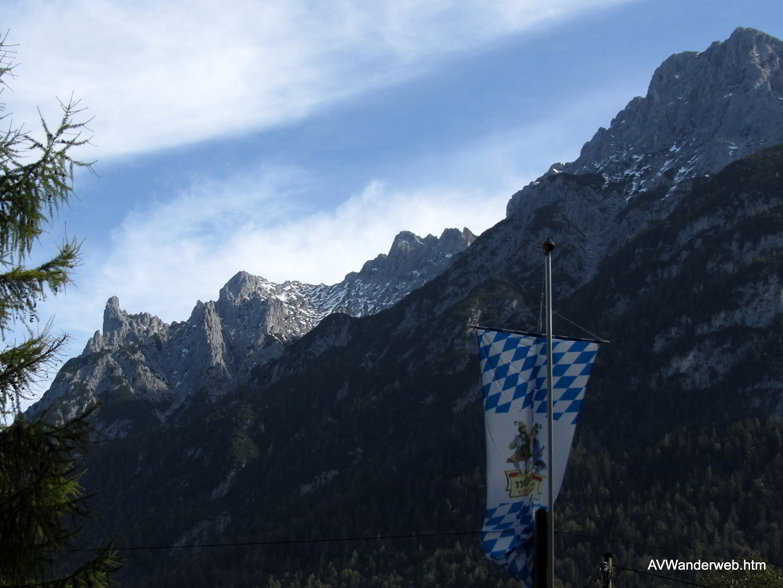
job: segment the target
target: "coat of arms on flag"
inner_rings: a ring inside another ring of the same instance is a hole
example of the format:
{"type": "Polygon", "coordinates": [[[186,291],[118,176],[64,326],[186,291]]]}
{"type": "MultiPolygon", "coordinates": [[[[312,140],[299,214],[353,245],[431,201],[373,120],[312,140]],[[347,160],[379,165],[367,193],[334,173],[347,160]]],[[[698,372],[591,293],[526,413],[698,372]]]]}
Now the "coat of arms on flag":
{"type": "Polygon", "coordinates": [[[539,433],[542,427],[538,422],[534,424],[531,431],[528,431],[524,421],[514,421],[518,431],[513,440],[509,443],[509,449],[514,451],[506,461],[512,464],[515,469],[505,471],[507,482],[506,488],[510,498],[516,498],[534,493],[540,496],[540,483],[545,479],[540,474],[545,468],[545,463],[543,457],[543,447],[540,442],[539,433]]]}
{"type": "Polygon", "coordinates": [[[503,566],[514,576],[532,584],[533,570],[533,526],[534,510],[547,507],[548,484],[553,484],[554,496],[560,490],[579,412],[582,405],[585,389],[598,347],[598,342],[554,337],[553,342],[553,464],[547,464],[544,451],[550,442],[547,429],[547,353],[546,336],[480,328],[478,334],[482,375],[482,393],[484,406],[487,461],[487,503],[482,534],[482,548],[489,559],[503,566]]]}

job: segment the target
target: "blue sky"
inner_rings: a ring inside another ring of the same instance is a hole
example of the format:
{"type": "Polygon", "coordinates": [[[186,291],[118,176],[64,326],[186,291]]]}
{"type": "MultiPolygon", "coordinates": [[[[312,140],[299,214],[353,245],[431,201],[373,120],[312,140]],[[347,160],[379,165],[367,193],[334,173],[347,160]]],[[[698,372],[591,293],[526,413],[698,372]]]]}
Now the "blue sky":
{"type": "Polygon", "coordinates": [[[54,316],[55,329],[73,336],[66,356],[78,355],[90,335],[100,327],[106,298],[116,294],[128,312],[152,312],[167,321],[186,320],[196,300],[216,299],[220,287],[240,269],[275,280],[335,283],[387,248],[399,230],[439,234],[445,228],[466,226],[478,234],[503,218],[508,197],[557,161],[574,160],[583,144],[634,96],[644,95],[655,67],[673,52],[705,49],[712,41],[725,40],[737,26],[751,26],[783,38],[783,11],[778,0],[617,0],[415,1],[303,0],[231,1],[5,0],[1,13],[20,66],[2,98],[16,122],[35,129],[37,107],[50,119],[57,117],[57,98],[78,97],[91,120],[92,144],[77,155],[96,161],[93,173],[79,172],[75,179],[76,200],[54,220],[38,251],[42,255],[66,235],[83,240],[83,262],[66,292],[41,306],[41,317],[54,316]]]}

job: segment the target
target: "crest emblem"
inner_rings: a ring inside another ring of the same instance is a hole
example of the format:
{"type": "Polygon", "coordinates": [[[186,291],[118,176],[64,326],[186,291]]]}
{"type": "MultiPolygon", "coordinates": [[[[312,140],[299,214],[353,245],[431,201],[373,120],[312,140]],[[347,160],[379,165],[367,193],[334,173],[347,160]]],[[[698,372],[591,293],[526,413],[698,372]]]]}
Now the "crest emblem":
{"type": "Polygon", "coordinates": [[[540,473],[546,469],[546,464],[543,459],[543,447],[538,438],[538,434],[541,429],[541,425],[536,423],[529,432],[524,422],[520,421],[513,421],[517,428],[517,433],[508,448],[514,451],[505,462],[514,464],[514,470],[505,470],[506,480],[506,490],[511,498],[527,496],[533,493],[540,494],[540,485],[545,477],[540,473]]]}

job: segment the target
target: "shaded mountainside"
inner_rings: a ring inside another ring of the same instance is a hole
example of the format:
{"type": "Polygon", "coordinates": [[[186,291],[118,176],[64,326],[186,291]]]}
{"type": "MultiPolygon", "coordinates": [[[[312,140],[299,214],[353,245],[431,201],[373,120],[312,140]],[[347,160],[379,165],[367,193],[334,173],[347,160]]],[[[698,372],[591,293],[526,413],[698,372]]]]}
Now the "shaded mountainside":
{"type": "MultiPolygon", "coordinates": [[[[662,145],[692,145],[693,168],[684,177],[670,172],[632,190],[634,178],[616,182],[618,169],[633,170],[634,157],[605,158],[606,148],[588,144],[577,163],[554,168],[513,196],[505,219],[479,237],[441,273],[386,309],[360,318],[332,313],[265,363],[253,367],[246,383],[221,397],[208,380],[168,423],[155,416],[144,397],[118,385],[106,394],[98,415],[100,428],[84,483],[100,492],[91,503],[97,514],[87,531],[90,537],[114,536],[121,546],[234,543],[240,547],[126,551],[126,586],[463,586],[514,585],[479,553],[477,535],[484,509],[484,442],[477,353],[471,323],[535,329],[541,295],[542,241],[555,239],[555,311],[612,341],[599,352],[558,507],[558,574],[567,586],[583,586],[604,552],[611,549],[621,565],[645,570],[650,557],[741,557],[753,548],[780,565],[783,561],[783,454],[783,354],[783,146],[771,147],[750,156],[759,146],[783,144],[783,123],[779,95],[781,42],[756,31],[739,28],[729,40],[661,67],[646,98],[633,100],[622,116],[629,131],[624,144],[649,145],[634,117],[658,116],[662,145]],[[706,120],[691,128],[680,123],[692,107],[675,97],[683,90],[697,92],[701,110],[716,112],[725,96],[662,82],[666,75],[693,85],[731,86],[754,115],[744,125],[733,106],[720,121],[706,120]],[[718,149],[725,129],[747,129],[732,137],[737,149],[718,149]],[[323,542],[323,538],[397,537],[393,540],[323,542]],[[755,120],[765,120],[763,136],[756,135],[755,120]],[[710,123],[715,131],[695,132],[710,123]]],[[[559,334],[580,335],[570,323],[555,319],[559,334]]],[[[645,585],[645,578],[628,575],[624,585],[645,585]]]]}
{"type": "MultiPolygon", "coordinates": [[[[312,574],[331,585],[351,585],[350,578],[361,575],[358,585],[483,585],[504,575],[484,562],[475,537],[448,534],[479,529],[483,508],[483,434],[475,344],[466,324],[503,314],[506,325],[527,326],[540,294],[540,282],[523,289],[530,262],[520,255],[515,263],[457,303],[439,311],[435,297],[469,263],[461,258],[449,271],[392,308],[365,319],[331,316],[290,348],[286,369],[257,372],[255,380],[222,406],[192,405],[173,428],[157,423],[135,428],[126,439],[105,440],[96,450],[88,482],[103,491],[94,503],[100,512],[114,513],[101,530],[129,544],[263,541],[444,533],[442,537],[204,550],[176,560],[154,552],[133,555],[126,568],[133,585],[231,585],[273,585],[270,574],[292,586],[312,574]],[[316,344],[341,331],[343,344],[324,349],[316,344]],[[415,327],[402,327],[413,312],[421,313],[415,327]]],[[[779,563],[783,558],[781,538],[783,451],[781,332],[783,236],[783,146],[736,163],[696,187],[667,218],[640,232],[599,265],[594,278],[557,303],[557,311],[613,340],[600,352],[559,504],[558,574],[571,585],[581,586],[604,551],[611,548],[621,565],[646,569],[647,557],[667,555],[654,545],[738,558],[750,547],[779,563]]],[[[538,220],[556,227],[555,216],[538,220]]],[[[131,406],[112,408],[129,415],[131,406]]],[[[539,242],[522,245],[537,250],[539,242]]]]}

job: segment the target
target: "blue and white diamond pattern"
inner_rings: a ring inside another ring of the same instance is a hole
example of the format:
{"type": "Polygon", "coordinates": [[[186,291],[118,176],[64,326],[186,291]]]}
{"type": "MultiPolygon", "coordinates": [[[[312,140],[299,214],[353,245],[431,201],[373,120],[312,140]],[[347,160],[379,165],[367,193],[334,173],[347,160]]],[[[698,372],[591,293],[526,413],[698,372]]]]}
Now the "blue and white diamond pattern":
{"type": "MultiPolygon", "coordinates": [[[[547,409],[546,362],[546,337],[487,330],[479,332],[480,357],[482,366],[484,409],[500,413],[519,412],[535,404],[535,412],[546,414],[547,409]]],[[[553,340],[553,418],[558,421],[566,415],[572,425],[576,423],[583,400],[585,389],[598,348],[597,342],[555,338],[553,340]]]]}
{"type": "Polygon", "coordinates": [[[486,556],[495,563],[506,568],[511,575],[523,581],[524,585],[532,585],[533,581],[534,536],[534,528],[532,508],[529,502],[501,503],[493,508],[488,508],[485,513],[485,521],[481,533],[482,549],[486,556]]]}

